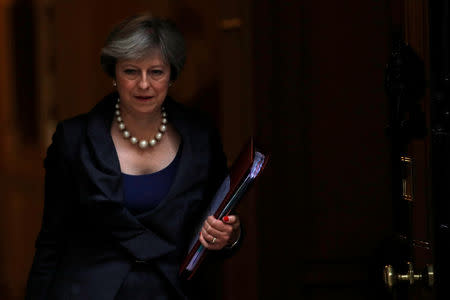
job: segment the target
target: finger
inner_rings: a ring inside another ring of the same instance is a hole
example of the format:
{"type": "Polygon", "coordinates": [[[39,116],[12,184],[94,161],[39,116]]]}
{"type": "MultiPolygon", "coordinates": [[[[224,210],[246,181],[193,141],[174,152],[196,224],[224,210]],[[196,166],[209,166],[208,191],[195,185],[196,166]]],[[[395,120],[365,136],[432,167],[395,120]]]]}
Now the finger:
{"type": "Polygon", "coordinates": [[[205,247],[205,248],[210,249],[210,244],[204,239],[206,238],[204,238],[202,233],[200,233],[199,238],[200,243],[205,247]]]}
{"type": "Polygon", "coordinates": [[[238,218],[234,215],[227,215],[223,217],[222,220],[225,223],[229,224],[233,224],[237,219],[238,218]]]}
{"type": "Polygon", "coordinates": [[[206,226],[208,232],[210,232],[210,227],[220,232],[227,233],[227,234],[231,233],[232,229],[232,225],[228,224],[226,224],[222,221],[215,218],[213,216],[209,216],[206,220],[206,224],[209,226],[206,226]]]}
{"type": "Polygon", "coordinates": [[[240,226],[240,220],[238,216],[236,215],[227,215],[229,216],[224,216],[222,219],[223,222],[225,223],[233,226],[233,228],[236,228],[240,226]]]}
{"type": "Polygon", "coordinates": [[[217,238],[226,238],[229,234],[228,229],[227,229],[224,231],[220,231],[218,230],[212,226],[208,224],[207,225],[203,227],[203,228],[207,234],[213,236],[217,238]]]}
{"type": "Polygon", "coordinates": [[[229,240],[230,236],[231,235],[225,232],[220,232],[214,229],[205,222],[205,224],[201,229],[201,233],[203,236],[204,240],[210,244],[218,244],[225,243],[229,240]]]}
{"type": "Polygon", "coordinates": [[[203,233],[200,233],[199,240],[200,242],[206,249],[211,250],[219,250],[223,248],[225,244],[226,243],[222,242],[218,243],[217,241],[213,244],[208,242],[203,235],[203,233]]]}
{"type": "Polygon", "coordinates": [[[205,220],[204,224],[205,230],[209,232],[213,229],[220,231],[217,227],[219,225],[218,222],[219,222],[214,216],[210,216],[205,220]]]}
{"type": "Polygon", "coordinates": [[[203,231],[205,235],[205,238],[207,241],[212,240],[212,237],[220,238],[224,238],[226,235],[227,234],[223,232],[218,230],[212,226],[215,226],[217,220],[213,217],[210,219],[205,220],[204,225],[202,228],[203,231]],[[209,236],[212,236],[211,239],[208,239],[209,236]],[[212,225],[210,224],[211,222],[212,224],[212,225]]]}
{"type": "Polygon", "coordinates": [[[213,240],[215,243],[218,239],[218,236],[213,235],[209,233],[204,229],[206,228],[202,228],[201,232],[203,236],[206,241],[207,242],[211,244],[213,244],[213,240]],[[215,240],[213,239],[216,238],[215,240]]]}

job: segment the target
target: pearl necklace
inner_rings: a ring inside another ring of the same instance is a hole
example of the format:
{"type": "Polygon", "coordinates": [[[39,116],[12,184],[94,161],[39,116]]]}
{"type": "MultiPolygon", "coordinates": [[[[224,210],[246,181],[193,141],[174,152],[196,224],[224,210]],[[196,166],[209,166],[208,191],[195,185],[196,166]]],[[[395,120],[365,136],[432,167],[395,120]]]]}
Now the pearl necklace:
{"type": "Polygon", "coordinates": [[[150,146],[155,146],[161,139],[167,128],[166,126],[167,122],[167,114],[163,106],[161,109],[161,113],[162,119],[160,127],[158,132],[152,140],[148,141],[144,139],[139,140],[135,137],[131,135],[131,133],[127,130],[120,113],[120,108],[119,104],[121,100],[118,98],[115,108],[116,108],[115,113],[119,128],[122,132],[123,137],[131,142],[134,145],[138,144],[139,148],[144,149],[150,146]]]}

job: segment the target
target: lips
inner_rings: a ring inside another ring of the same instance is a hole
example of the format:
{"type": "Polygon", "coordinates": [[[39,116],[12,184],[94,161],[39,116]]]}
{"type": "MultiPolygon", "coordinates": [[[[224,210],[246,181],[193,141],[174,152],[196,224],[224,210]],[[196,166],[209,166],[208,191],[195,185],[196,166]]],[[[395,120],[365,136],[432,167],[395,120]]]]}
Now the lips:
{"type": "Polygon", "coordinates": [[[147,101],[153,99],[153,96],[152,96],[138,95],[140,96],[135,96],[135,98],[141,101],[147,101]]]}

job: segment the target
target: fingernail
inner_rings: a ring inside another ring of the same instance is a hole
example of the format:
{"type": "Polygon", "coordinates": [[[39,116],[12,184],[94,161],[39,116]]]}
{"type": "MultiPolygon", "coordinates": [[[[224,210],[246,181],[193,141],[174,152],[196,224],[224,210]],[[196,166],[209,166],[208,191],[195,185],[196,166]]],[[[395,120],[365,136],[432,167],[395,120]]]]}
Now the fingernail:
{"type": "Polygon", "coordinates": [[[223,219],[224,222],[228,222],[229,221],[229,217],[228,216],[224,216],[223,219]]]}

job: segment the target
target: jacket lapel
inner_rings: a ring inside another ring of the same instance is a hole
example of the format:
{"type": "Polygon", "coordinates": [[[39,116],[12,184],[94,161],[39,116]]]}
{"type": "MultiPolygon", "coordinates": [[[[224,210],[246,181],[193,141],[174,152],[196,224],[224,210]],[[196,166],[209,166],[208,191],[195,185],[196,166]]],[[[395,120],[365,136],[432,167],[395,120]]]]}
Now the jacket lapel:
{"type": "Polygon", "coordinates": [[[174,209],[173,204],[174,206],[173,200],[181,193],[183,193],[191,183],[191,179],[195,177],[195,169],[193,165],[195,157],[193,154],[194,151],[188,127],[186,125],[182,115],[177,115],[183,113],[171,107],[172,102],[169,98],[168,103],[169,121],[173,124],[181,136],[182,145],[180,145],[182,153],[174,180],[166,196],[156,208],[150,211],[138,215],[138,218],[142,220],[146,220],[160,213],[160,211],[168,208],[170,209],[174,209]]]}
{"type": "Polygon", "coordinates": [[[110,128],[114,112],[114,95],[110,95],[98,104],[89,115],[86,136],[86,141],[82,143],[80,151],[81,157],[81,165],[85,187],[81,196],[81,201],[86,201],[88,209],[88,216],[95,222],[95,226],[110,234],[123,247],[134,256],[136,260],[147,261],[167,254],[175,250],[175,245],[162,238],[160,233],[152,231],[147,228],[123,206],[123,191],[119,161],[110,133],[110,128]]]}

